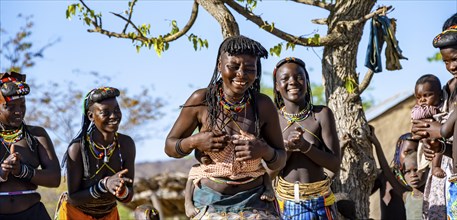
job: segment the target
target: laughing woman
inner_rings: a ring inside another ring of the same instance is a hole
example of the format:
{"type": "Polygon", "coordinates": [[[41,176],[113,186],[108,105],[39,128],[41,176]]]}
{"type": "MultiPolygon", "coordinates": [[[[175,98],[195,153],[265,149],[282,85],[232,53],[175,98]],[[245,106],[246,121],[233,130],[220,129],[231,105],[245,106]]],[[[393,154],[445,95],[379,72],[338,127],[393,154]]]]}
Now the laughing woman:
{"type": "Polygon", "coordinates": [[[131,137],[117,132],[122,115],[116,98],[119,94],[119,90],[111,87],[102,87],[91,91],[86,95],[83,106],[83,121],[81,131],[70,144],[64,162],[66,162],[68,184],[68,194],[62,195],[59,213],[59,219],[102,219],[106,220],[119,219],[116,202],[128,203],[134,195],[132,187],[134,175],[135,145],[131,137]]]}
{"type": "Polygon", "coordinates": [[[260,58],[265,58],[268,54],[264,47],[257,42],[244,36],[237,36],[225,39],[220,46],[212,79],[208,87],[194,92],[185,103],[179,116],[167,137],[165,151],[171,157],[180,158],[190,154],[194,149],[198,152],[203,152],[210,157],[213,163],[196,166],[191,169],[189,179],[193,180],[196,187],[192,196],[192,200],[197,210],[197,219],[214,219],[219,217],[234,219],[267,219],[278,218],[272,201],[260,199],[265,191],[265,187],[263,183],[265,171],[262,165],[262,159],[270,170],[277,170],[282,168],[285,162],[285,152],[277,115],[273,102],[265,95],[259,93],[261,70],[260,58]],[[197,127],[200,132],[192,134],[197,127]]]}
{"type": "Polygon", "coordinates": [[[4,220],[15,219],[13,220],[32,219],[51,219],[44,206],[40,201],[40,195],[36,192],[37,186],[52,187],[58,187],[60,183],[60,168],[53,145],[47,133],[42,127],[26,125],[23,120],[26,112],[25,97],[30,91],[29,87],[25,82],[25,75],[13,72],[0,74],[1,85],[0,102],[0,138],[1,142],[0,151],[1,158],[0,183],[0,219],[4,220]]]}

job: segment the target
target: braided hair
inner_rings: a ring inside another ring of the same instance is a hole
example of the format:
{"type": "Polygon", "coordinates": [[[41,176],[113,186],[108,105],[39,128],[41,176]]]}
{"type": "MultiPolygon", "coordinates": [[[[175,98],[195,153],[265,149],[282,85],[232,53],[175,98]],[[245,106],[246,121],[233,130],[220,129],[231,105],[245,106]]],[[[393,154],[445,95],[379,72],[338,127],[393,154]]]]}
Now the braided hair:
{"type": "Polygon", "coordinates": [[[307,72],[305,63],[301,59],[294,57],[288,57],[281,60],[277,63],[273,72],[273,81],[274,89],[273,87],[274,97],[274,101],[277,108],[280,109],[285,105],[284,102],[283,98],[280,93],[276,90],[276,74],[278,69],[283,65],[287,63],[294,63],[298,65],[304,69],[307,86],[307,93],[305,97],[305,101],[310,104],[312,104],[312,92],[310,84],[310,80],[308,72],[307,72]]]}
{"type": "MultiPolygon", "coordinates": [[[[105,100],[118,97],[120,95],[120,91],[118,89],[111,87],[102,87],[93,89],[84,96],[82,112],[82,119],[81,128],[77,135],[73,138],[68,147],[75,143],[80,142],[81,144],[81,151],[83,163],[84,171],[84,177],[89,177],[89,161],[86,146],[86,141],[84,137],[88,132],[92,131],[95,127],[88,117],[88,112],[91,106],[95,103],[99,103],[105,100]]],[[[64,167],[66,160],[68,156],[68,148],[67,152],[64,156],[62,163],[62,167],[64,167]]]]}
{"type": "Polygon", "coordinates": [[[400,157],[402,152],[403,152],[403,144],[401,144],[405,141],[412,141],[417,142],[417,140],[412,139],[412,134],[410,133],[406,133],[402,135],[401,135],[397,141],[395,151],[394,157],[392,161],[393,167],[397,169],[403,169],[403,167],[400,161],[400,157]]]}
{"type": "MultiPolygon", "coordinates": [[[[225,39],[220,45],[212,78],[207,88],[206,99],[206,103],[208,107],[209,118],[208,119],[209,127],[213,129],[216,125],[218,129],[223,130],[216,122],[223,111],[222,107],[219,104],[220,99],[219,90],[222,85],[221,73],[218,70],[218,66],[221,55],[225,52],[231,56],[242,55],[251,55],[257,57],[257,69],[256,78],[252,86],[247,91],[251,99],[254,110],[257,135],[260,135],[260,125],[255,95],[260,91],[260,83],[262,70],[261,69],[261,63],[259,58],[268,58],[268,51],[258,42],[247,37],[243,36],[233,36],[225,39]]],[[[226,116],[222,114],[223,121],[226,116]]]]}

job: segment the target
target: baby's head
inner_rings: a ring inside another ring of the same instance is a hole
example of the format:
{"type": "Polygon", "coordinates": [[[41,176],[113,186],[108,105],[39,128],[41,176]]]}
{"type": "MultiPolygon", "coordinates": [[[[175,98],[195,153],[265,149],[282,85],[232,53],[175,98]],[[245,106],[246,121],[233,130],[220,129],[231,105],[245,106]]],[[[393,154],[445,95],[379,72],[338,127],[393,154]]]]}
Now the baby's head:
{"type": "Polygon", "coordinates": [[[137,207],[134,212],[135,218],[137,220],[158,220],[160,219],[158,211],[151,205],[147,204],[144,204],[137,207]]]}
{"type": "Polygon", "coordinates": [[[432,74],[427,74],[422,76],[416,81],[415,90],[416,105],[421,105],[438,106],[441,104],[442,100],[442,93],[440,80],[434,75],[432,74]]]}
{"type": "Polygon", "coordinates": [[[413,188],[419,188],[425,185],[427,174],[425,173],[429,170],[428,169],[420,171],[418,171],[417,154],[416,150],[406,155],[404,159],[404,163],[402,172],[407,184],[413,188]]]}

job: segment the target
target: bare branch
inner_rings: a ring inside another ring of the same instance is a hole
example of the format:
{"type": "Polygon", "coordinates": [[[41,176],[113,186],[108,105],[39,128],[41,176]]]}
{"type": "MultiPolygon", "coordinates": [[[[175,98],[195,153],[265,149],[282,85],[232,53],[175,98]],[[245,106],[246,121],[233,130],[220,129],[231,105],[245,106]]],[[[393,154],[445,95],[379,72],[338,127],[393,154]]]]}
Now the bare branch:
{"type": "MultiPolygon", "coordinates": [[[[109,37],[114,37],[119,38],[130,39],[139,41],[143,42],[147,42],[150,40],[146,37],[142,33],[130,19],[132,17],[126,18],[121,15],[117,13],[111,12],[114,15],[118,17],[127,22],[127,26],[129,23],[138,33],[140,35],[133,38],[124,32],[125,30],[121,33],[114,32],[106,30],[97,25],[96,21],[92,21],[93,26],[94,24],[94,29],[86,30],[92,34],[93,32],[100,33],[109,37]]],[[[163,42],[170,42],[175,40],[179,38],[188,32],[193,25],[198,15],[198,3],[194,2],[192,9],[191,15],[188,22],[183,28],[183,29],[173,34],[168,34],[164,35],[163,42]]],[[[82,0],[80,0],[87,9],[90,10],[84,3],[82,0]]],[[[131,9],[132,11],[133,5],[132,3],[131,9]]],[[[101,23],[101,17],[100,20],[101,23]]]]}
{"type": "Polygon", "coordinates": [[[127,22],[122,32],[123,33],[125,34],[126,31],[131,20],[131,19],[133,12],[133,8],[135,5],[137,1],[138,0],[133,0],[131,3],[129,10],[129,16],[128,21],[130,22],[127,22]]]}
{"type": "Polygon", "coordinates": [[[273,25],[268,23],[268,22],[263,20],[260,16],[256,15],[247,9],[248,8],[243,7],[234,1],[230,0],[222,0],[237,12],[243,16],[250,21],[254,23],[266,31],[269,32],[279,38],[292,43],[304,46],[324,46],[330,44],[336,44],[341,41],[339,39],[336,35],[334,36],[328,36],[320,37],[320,42],[316,44],[316,42],[311,40],[311,39],[298,36],[294,36],[281,30],[273,25]]]}
{"type": "MultiPolygon", "coordinates": [[[[140,34],[141,34],[142,37],[145,37],[141,31],[137,28],[135,24],[132,23],[130,19],[128,19],[117,13],[111,12],[109,12],[116,16],[120,18],[125,21],[126,21],[126,26],[127,28],[128,24],[131,24],[134,29],[140,34]]],[[[122,34],[125,34],[125,31],[123,31],[122,34]]]]}
{"type": "Polygon", "coordinates": [[[312,19],[311,22],[315,24],[324,25],[328,25],[327,20],[327,18],[323,18],[319,19],[312,19]]]}
{"type": "Polygon", "coordinates": [[[350,21],[346,21],[343,23],[347,23],[348,27],[350,25],[355,25],[364,22],[377,15],[384,14],[388,12],[388,11],[392,9],[392,6],[383,6],[381,7],[380,7],[375,11],[360,18],[356,20],[350,21]]]}
{"type": "Polygon", "coordinates": [[[359,86],[358,91],[359,89],[359,94],[362,94],[363,92],[368,86],[369,85],[374,74],[374,72],[370,69],[368,69],[367,73],[365,75],[363,80],[359,86]]]}
{"type": "Polygon", "coordinates": [[[326,3],[322,2],[324,1],[314,0],[291,0],[291,1],[304,4],[318,7],[329,10],[329,11],[333,10],[334,6],[334,4],[326,3]]]}

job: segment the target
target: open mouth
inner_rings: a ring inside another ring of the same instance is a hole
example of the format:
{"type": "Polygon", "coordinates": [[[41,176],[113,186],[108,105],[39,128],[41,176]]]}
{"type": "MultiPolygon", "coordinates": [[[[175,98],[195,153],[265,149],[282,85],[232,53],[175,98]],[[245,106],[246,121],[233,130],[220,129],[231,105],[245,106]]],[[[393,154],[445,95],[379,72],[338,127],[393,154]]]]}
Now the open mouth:
{"type": "Polygon", "coordinates": [[[233,82],[235,85],[243,87],[247,85],[247,82],[243,81],[236,81],[234,80],[233,82]]]}

